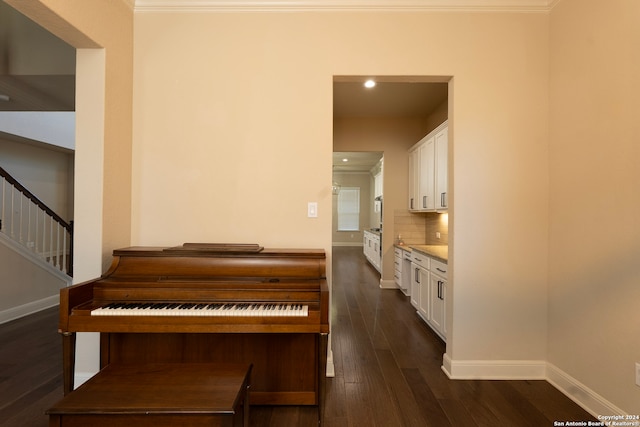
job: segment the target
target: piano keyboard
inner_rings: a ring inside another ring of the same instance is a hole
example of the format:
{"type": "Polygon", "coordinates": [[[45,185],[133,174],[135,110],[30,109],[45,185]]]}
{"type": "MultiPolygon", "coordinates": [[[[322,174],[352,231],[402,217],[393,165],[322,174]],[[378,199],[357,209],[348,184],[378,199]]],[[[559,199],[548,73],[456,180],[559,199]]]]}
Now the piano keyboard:
{"type": "Polygon", "coordinates": [[[110,303],[104,306],[91,311],[91,316],[192,316],[215,317],[241,316],[258,317],[308,317],[308,305],[281,303],[110,303]]]}

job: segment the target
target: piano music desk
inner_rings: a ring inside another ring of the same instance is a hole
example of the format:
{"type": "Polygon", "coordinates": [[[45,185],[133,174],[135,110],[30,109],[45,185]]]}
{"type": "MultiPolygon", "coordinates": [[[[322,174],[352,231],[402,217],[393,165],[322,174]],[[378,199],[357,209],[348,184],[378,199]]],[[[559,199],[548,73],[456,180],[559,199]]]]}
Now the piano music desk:
{"type": "Polygon", "coordinates": [[[68,394],[48,411],[51,427],[91,426],[96,427],[120,425],[150,426],[157,427],[172,426],[247,427],[249,423],[249,405],[248,394],[252,365],[236,364],[183,363],[165,364],[110,364],[76,390],[68,394]]]}

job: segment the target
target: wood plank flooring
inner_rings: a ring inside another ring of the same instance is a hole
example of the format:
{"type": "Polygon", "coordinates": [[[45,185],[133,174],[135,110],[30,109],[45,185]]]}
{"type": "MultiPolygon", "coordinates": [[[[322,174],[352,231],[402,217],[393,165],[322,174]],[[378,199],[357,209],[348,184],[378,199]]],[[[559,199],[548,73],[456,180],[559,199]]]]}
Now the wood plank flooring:
{"type": "MultiPolygon", "coordinates": [[[[423,427],[546,426],[552,426],[554,421],[588,421],[592,417],[545,381],[450,381],[441,370],[444,343],[418,318],[407,297],[397,290],[380,290],[378,273],[367,263],[359,247],[334,247],[333,251],[332,342],[336,377],[326,380],[322,424],[326,427],[423,427]]],[[[44,412],[62,397],[61,366],[61,342],[57,332],[57,309],[50,309],[0,326],[0,427],[43,427],[49,424],[44,412]]],[[[250,427],[317,426],[316,407],[264,407],[252,406],[250,427]]]]}

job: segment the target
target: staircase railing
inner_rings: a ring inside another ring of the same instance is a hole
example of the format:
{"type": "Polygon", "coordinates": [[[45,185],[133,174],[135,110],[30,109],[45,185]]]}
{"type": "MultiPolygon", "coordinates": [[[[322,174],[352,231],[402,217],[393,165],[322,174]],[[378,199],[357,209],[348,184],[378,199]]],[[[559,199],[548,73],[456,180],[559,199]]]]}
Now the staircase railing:
{"type": "Polygon", "coordinates": [[[46,262],[70,276],[73,276],[73,222],[67,222],[58,215],[23,186],[0,166],[0,231],[12,240],[28,249],[46,262]]]}

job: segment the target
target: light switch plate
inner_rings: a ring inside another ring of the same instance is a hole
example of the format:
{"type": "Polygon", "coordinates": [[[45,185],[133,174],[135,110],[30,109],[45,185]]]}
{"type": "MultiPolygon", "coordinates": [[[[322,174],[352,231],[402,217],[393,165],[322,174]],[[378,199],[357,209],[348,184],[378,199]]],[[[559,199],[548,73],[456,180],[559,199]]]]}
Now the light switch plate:
{"type": "Polygon", "coordinates": [[[318,209],[317,202],[309,202],[308,205],[308,211],[307,216],[311,218],[315,218],[318,217],[318,209]]]}

